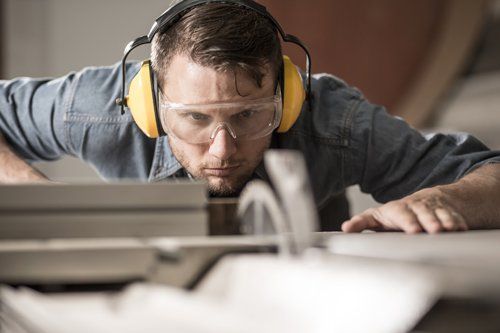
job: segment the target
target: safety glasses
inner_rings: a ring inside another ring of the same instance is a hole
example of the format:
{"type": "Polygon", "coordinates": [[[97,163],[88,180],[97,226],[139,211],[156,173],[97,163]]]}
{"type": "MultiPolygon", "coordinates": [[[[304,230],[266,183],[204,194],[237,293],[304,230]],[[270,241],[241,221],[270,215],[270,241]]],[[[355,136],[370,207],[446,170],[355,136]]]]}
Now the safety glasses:
{"type": "Polygon", "coordinates": [[[270,134],[279,126],[282,115],[282,100],[278,89],[276,95],[270,97],[239,102],[216,103],[210,104],[185,104],[169,102],[163,95],[161,98],[160,115],[162,126],[166,133],[190,144],[200,144],[212,142],[219,130],[226,130],[235,141],[249,141],[264,137],[270,134]]]}

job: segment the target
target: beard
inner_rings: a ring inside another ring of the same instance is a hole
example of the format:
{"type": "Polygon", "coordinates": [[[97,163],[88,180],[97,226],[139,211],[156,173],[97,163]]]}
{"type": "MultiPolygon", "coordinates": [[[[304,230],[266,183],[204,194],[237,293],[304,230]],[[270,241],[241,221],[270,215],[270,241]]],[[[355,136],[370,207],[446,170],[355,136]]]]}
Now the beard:
{"type": "Polygon", "coordinates": [[[217,179],[213,179],[213,177],[201,178],[195,178],[207,181],[208,187],[208,192],[210,197],[237,197],[240,193],[243,188],[250,179],[253,173],[239,175],[235,179],[230,182],[222,182],[217,179]]]}
{"type": "Polygon", "coordinates": [[[188,157],[181,148],[176,145],[177,141],[175,138],[168,137],[169,143],[173,154],[186,171],[196,180],[202,180],[206,182],[208,187],[208,192],[211,197],[234,197],[238,196],[243,188],[250,180],[255,170],[262,160],[264,153],[270,145],[271,137],[269,136],[258,144],[254,145],[251,152],[243,154],[244,158],[232,157],[226,160],[209,161],[203,161],[199,162],[188,157]],[[239,165],[230,175],[223,177],[204,174],[204,168],[222,168],[234,165],[239,165]]]}

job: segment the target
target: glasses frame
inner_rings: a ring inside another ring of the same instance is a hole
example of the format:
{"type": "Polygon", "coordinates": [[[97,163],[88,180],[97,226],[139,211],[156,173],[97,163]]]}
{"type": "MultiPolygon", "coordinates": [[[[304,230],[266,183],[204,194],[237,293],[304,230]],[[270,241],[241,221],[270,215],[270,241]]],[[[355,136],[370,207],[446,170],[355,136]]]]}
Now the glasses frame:
{"type": "Polygon", "coordinates": [[[190,142],[176,135],[175,133],[168,124],[166,118],[166,112],[173,111],[191,110],[212,109],[225,109],[264,104],[267,103],[273,103],[275,106],[275,113],[272,124],[269,131],[263,132],[254,137],[246,138],[241,141],[249,141],[258,139],[268,135],[278,128],[282,118],[283,112],[283,103],[281,95],[281,90],[278,84],[275,95],[267,97],[234,102],[201,103],[199,104],[187,104],[174,102],[170,102],[162,92],[159,92],[160,102],[159,104],[160,108],[160,119],[163,129],[167,134],[175,137],[179,140],[194,144],[201,144],[208,143],[213,141],[218,131],[225,129],[234,140],[240,141],[236,132],[229,122],[225,121],[219,121],[214,124],[214,129],[206,141],[194,142],[190,142]]]}

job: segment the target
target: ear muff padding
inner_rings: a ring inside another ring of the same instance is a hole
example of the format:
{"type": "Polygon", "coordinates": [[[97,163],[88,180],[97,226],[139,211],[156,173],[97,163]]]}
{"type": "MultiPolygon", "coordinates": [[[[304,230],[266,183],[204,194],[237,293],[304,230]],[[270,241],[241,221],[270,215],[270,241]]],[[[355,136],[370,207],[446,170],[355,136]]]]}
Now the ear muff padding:
{"type": "Polygon", "coordinates": [[[288,131],[296,121],[299,116],[306,96],[303,84],[302,78],[296,66],[292,62],[288,56],[283,56],[283,74],[282,85],[283,109],[281,122],[277,130],[278,133],[283,133],[288,131]]]}
{"type": "Polygon", "coordinates": [[[126,104],[130,110],[135,122],[145,135],[151,138],[155,138],[159,136],[161,132],[157,109],[156,87],[149,59],[142,62],[142,63],[139,71],[130,82],[129,93],[126,99],[126,104]]]}

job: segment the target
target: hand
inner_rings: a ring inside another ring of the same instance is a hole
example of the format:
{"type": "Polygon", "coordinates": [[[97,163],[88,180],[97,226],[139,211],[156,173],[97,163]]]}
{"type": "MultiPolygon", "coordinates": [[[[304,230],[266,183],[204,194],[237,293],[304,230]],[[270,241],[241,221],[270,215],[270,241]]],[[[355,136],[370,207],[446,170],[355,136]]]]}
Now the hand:
{"type": "Polygon", "coordinates": [[[377,208],[371,208],[360,214],[354,216],[349,220],[343,223],[342,228],[343,232],[360,232],[367,229],[372,230],[401,230],[407,233],[417,233],[425,231],[429,233],[437,233],[443,231],[460,231],[469,230],[464,218],[450,203],[451,201],[443,191],[436,187],[422,190],[402,199],[389,202],[377,208]]]}

